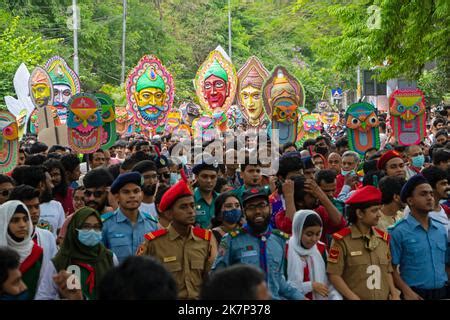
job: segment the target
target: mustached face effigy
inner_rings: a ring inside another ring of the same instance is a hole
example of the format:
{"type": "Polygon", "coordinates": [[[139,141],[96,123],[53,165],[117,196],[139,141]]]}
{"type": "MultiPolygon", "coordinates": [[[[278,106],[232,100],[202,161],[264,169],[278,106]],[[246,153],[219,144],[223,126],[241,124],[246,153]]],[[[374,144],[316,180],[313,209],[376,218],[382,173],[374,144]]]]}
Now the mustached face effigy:
{"type": "Polygon", "coordinates": [[[273,71],[271,76],[266,81],[263,86],[263,99],[266,112],[271,117],[272,121],[271,129],[279,130],[278,132],[280,145],[290,142],[295,143],[297,136],[298,114],[298,106],[303,106],[305,101],[304,89],[298,80],[293,76],[283,67],[277,66],[273,71]]]}
{"type": "Polygon", "coordinates": [[[65,124],[66,122],[68,104],[71,97],[76,94],[81,92],[81,85],[78,76],[68,65],[64,59],[59,56],[54,56],[48,60],[44,67],[50,76],[53,88],[53,106],[56,110],[57,116],[61,124],[65,124]]]}
{"type": "Polygon", "coordinates": [[[424,95],[422,91],[418,89],[404,89],[400,90],[395,90],[390,97],[390,106],[389,110],[390,114],[390,124],[395,136],[396,141],[403,146],[415,145],[420,143],[424,138],[426,134],[426,111],[424,95]]]}
{"type": "Polygon", "coordinates": [[[135,119],[140,125],[141,128],[145,128],[155,133],[157,128],[165,123],[167,115],[171,110],[173,102],[175,90],[174,84],[172,76],[157,57],[153,55],[144,55],[129,75],[126,82],[126,94],[129,107],[135,119]]]}
{"type": "Polygon", "coordinates": [[[322,124],[320,120],[320,115],[316,113],[311,114],[304,114],[300,116],[298,128],[299,133],[297,138],[296,145],[300,148],[307,139],[314,139],[318,137],[321,133],[322,128],[322,124]]]}
{"type": "Polygon", "coordinates": [[[359,154],[361,158],[364,157],[365,152],[370,148],[375,148],[379,149],[380,147],[379,128],[378,130],[379,122],[375,107],[368,103],[360,102],[350,105],[347,109],[345,115],[346,124],[349,143],[349,148],[359,154]]]}
{"type": "Polygon", "coordinates": [[[253,56],[248,59],[238,72],[238,93],[236,98],[243,116],[244,116],[247,122],[250,127],[260,127],[263,123],[266,116],[263,104],[262,94],[261,92],[264,81],[269,77],[269,73],[260,60],[257,57],[253,56]]]}
{"type": "Polygon", "coordinates": [[[99,100],[102,108],[102,113],[103,131],[102,144],[101,149],[106,150],[113,146],[117,138],[116,129],[116,120],[114,100],[108,95],[104,93],[95,93],[95,97],[99,100]]]}
{"type": "Polygon", "coordinates": [[[6,111],[0,111],[0,173],[4,174],[12,171],[17,164],[18,156],[19,143],[18,142],[18,126],[15,118],[10,112],[6,111]]]}
{"type": "Polygon", "coordinates": [[[102,110],[100,102],[94,95],[86,93],[75,94],[69,101],[69,105],[67,121],[69,146],[76,152],[84,154],[93,153],[100,148],[102,141],[102,123],[103,125],[101,109],[102,110]]]}

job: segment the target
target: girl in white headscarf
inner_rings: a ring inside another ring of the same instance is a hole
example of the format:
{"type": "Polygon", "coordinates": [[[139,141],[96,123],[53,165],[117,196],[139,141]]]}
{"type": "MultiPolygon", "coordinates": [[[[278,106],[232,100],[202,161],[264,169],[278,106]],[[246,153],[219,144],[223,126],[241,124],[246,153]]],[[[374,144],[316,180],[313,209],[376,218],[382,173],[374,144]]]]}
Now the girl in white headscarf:
{"type": "Polygon", "coordinates": [[[33,299],[41,277],[41,272],[45,263],[43,260],[43,249],[33,242],[32,237],[33,227],[30,215],[26,205],[20,201],[14,200],[10,200],[0,206],[0,246],[6,246],[16,251],[20,257],[20,270],[22,274],[22,278],[28,289],[28,298],[33,299]]]}
{"type": "Polygon", "coordinates": [[[308,298],[314,300],[341,300],[342,296],[334,288],[329,282],[327,278],[325,260],[326,262],[326,248],[325,244],[319,241],[322,231],[322,222],[320,216],[315,212],[311,210],[299,210],[295,215],[293,220],[292,231],[293,232],[288,244],[288,261],[287,265],[288,279],[308,298]]]}

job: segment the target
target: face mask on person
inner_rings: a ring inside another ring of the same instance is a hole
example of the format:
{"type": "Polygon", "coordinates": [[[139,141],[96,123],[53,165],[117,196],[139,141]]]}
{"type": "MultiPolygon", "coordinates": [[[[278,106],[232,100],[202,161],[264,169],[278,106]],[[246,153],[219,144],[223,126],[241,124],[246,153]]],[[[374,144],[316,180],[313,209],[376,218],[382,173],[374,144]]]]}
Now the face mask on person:
{"type": "Polygon", "coordinates": [[[4,294],[0,295],[0,301],[22,301],[27,300],[29,299],[29,295],[28,290],[24,290],[24,291],[17,295],[4,294]]]}
{"type": "Polygon", "coordinates": [[[229,210],[223,211],[223,219],[225,222],[233,224],[239,222],[240,219],[242,215],[242,213],[240,209],[231,209],[233,210],[229,210]]]}
{"type": "Polygon", "coordinates": [[[83,230],[78,230],[78,240],[84,245],[90,247],[97,246],[95,245],[99,244],[102,239],[102,233],[101,231],[97,231],[93,229],[87,230],[81,229],[83,230]]]}
{"type": "Polygon", "coordinates": [[[417,168],[421,168],[423,165],[425,161],[425,156],[423,155],[419,155],[411,158],[412,166],[416,167],[417,168]]]}
{"type": "Polygon", "coordinates": [[[169,181],[170,185],[173,185],[177,183],[180,179],[181,178],[179,174],[175,173],[170,173],[170,179],[169,181]]]}
{"type": "Polygon", "coordinates": [[[349,174],[355,174],[355,170],[345,171],[347,170],[341,170],[341,175],[345,176],[349,174]]]}

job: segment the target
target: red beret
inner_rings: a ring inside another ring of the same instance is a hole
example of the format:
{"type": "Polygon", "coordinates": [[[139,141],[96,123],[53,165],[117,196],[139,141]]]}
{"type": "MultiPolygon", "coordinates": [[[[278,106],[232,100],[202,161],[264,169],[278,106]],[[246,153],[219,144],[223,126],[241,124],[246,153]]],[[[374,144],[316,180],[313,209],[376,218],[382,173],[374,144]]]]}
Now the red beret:
{"type": "Polygon", "coordinates": [[[167,190],[162,197],[159,205],[159,209],[162,213],[163,212],[170,208],[178,198],[185,196],[192,196],[193,194],[188,185],[185,179],[179,179],[181,180],[167,190]]]}
{"type": "Polygon", "coordinates": [[[362,188],[356,190],[345,202],[346,204],[350,205],[354,204],[367,203],[381,203],[382,194],[380,190],[372,185],[369,185],[362,188]]]}
{"type": "Polygon", "coordinates": [[[383,170],[385,166],[388,161],[394,158],[402,158],[402,157],[397,151],[393,150],[389,150],[381,156],[377,163],[377,167],[379,170],[383,170]]]}

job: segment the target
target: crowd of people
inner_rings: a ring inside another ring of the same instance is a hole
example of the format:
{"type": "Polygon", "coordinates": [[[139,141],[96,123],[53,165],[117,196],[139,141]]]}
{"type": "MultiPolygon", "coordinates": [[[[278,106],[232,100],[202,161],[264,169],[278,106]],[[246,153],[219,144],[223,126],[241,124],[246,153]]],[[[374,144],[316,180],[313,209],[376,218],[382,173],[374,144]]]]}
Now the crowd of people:
{"type": "Polygon", "coordinates": [[[225,299],[400,300],[447,299],[450,293],[447,283],[449,274],[450,156],[446,118],[432,118],[427,139],[417,145],[403,147],[396,144],[381,115],[380,136],[383,148],[367,150],[363,159],[351,149],[342,126],[330,128],[315,139],[307,139],[301,148],[289,143],[274,151],[271,140],[261,143],[250,136],[246,138],[242,149],[235,143],[230,146],[217,139],[201,145],[198,154],[192,156],[195,146],[180,148],[182,138],[168,135],[148,138],[134,134],[120,139],[108,150],[100,150],[82,157],[61,145],[48,146],[29,134],[22,139],[17,166],[10,174],[0,175],[0,300],[113,299],[225,299]],[[264,148],[278,163],[265,163],[253,155],[264,148]],[[214,143],[224,152],[220,162],[216,154],[207,152],[214,143]]]}

